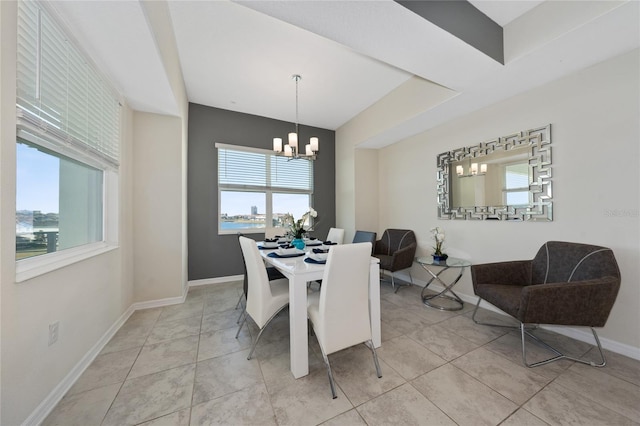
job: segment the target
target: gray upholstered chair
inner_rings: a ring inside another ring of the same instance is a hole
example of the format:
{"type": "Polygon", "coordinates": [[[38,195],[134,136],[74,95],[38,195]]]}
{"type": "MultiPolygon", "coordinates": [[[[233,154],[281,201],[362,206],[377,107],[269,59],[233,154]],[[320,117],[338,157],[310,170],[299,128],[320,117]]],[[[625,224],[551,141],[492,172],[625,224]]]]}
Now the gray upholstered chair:
{"type": "MultiPolygon", "coordinates": [[[[417,242],[415,234],[412,230],[400,229],[386,229],[383,234],[380,240],[376,240],[373,256],[379,258],[380,262],[380,272],[386,271],[390,272],[392,286],[396,292],[400,288],[395,286],[394,272],[411,268],[413,263],[417,246],[417,242]]],[[[413,283],[410,271],[409,274],[412,286],[413,283]]]]}
{"type": "Polygon", "coordinates": [[[517,261],[472,265],[471,272],[474,291],[479,297],[472,319],[478,324],[493,325],[477,321],[476,316],[481,299],[488,302],[518,320],[521,333],[523,363],[528,367],[534,367],[561,359],[568,359],[594,366],[602,367],[607,363],[594,327],[603,327],[615,302],[621,280],[619,269],[612,250],[605,247],[567,242],[550,241],[544,244],[532,260],[517,261]],[[601,356],[599,364],[565,355],[533,335],[529,329],[537,324],[590,327],[601,356]],[[525,336],[530,337],[554,353],[552,358],[528,364],[526,356],[525,336]]]}
{"type": "Polygon", "coordinates": [[[376,232],[363,231],[357,230],[355,233],[352,243],[356,243],[369,242],[372,244],[372,255],[373,253],[373,248],[375,247],[376,239],[377,235],[376,232]]]}

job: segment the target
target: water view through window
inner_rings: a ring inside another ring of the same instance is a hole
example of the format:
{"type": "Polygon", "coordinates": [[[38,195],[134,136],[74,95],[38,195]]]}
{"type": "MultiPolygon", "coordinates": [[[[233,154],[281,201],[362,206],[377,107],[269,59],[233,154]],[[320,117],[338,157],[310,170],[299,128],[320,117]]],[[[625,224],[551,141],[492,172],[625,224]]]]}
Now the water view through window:
{"type": "Polygon", "coordinates": [[[32,257],[102,240],[103,224],[103,171],[24,142],[18,142],[16,148],[17,169],[16,194],[16,260],[32,257]]]}
{"type": "Polygon", "coordinates": [[[220,229],[227,231],[253,229],[263,229],[267,227],[284,227],[284,217],[288,212],[298,219],[309,209],[310,201],[310,196],[306,194],[272,193],[272,205],[271,224],[267,225],[266,202],[267,194],[264,192],[220,191],[221,212],[220,221],[220,229]]]}

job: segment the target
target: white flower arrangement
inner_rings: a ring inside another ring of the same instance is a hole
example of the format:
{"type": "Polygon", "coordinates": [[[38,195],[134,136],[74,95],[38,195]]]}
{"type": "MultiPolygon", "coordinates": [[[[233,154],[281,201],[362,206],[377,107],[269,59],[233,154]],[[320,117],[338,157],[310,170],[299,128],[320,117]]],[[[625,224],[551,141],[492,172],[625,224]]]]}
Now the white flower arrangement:
{"type": "Polygon", "coordinates": [[[309,227],[305,228],[310,217],[312,218],[316,218],[318,214],[312,207],[309,207],[309,210],[303,214],[301,218],[296,221],[292,215],[288,213],[285,218],[285,223],[289,224],[290,229],[289,232],[293,238],[299,239],[303,238],[305,234],[313,229],[313,227],[309,227]]]}
{"type": "Polygon", "coordinates": [[[445,238],[445,232],[438,227],[435,227],[430,230],[435,241],[434,254],[435,255],[440,256],[444,254],[442,251],[445,238]]]}

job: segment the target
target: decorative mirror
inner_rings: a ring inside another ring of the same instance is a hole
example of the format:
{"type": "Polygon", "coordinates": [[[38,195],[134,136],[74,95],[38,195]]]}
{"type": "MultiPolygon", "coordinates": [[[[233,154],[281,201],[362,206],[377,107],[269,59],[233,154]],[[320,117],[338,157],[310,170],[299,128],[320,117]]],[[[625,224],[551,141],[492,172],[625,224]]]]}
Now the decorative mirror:
{"type": "Polygon", "coordinates": [[[461,148],[440,154],[437,158],[437,185],[438,219],[542,221],[552,221],[551,142],[551,124],[547,126],[525,131],[484,142],[474,146],[461,148]]]}

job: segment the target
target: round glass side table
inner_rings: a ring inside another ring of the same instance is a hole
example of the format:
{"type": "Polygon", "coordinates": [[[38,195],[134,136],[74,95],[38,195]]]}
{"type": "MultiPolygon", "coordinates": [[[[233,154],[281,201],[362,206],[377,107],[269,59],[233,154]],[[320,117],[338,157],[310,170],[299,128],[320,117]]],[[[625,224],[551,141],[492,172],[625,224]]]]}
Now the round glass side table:
{"type": "Polygon", "coordinates": [[[427,257],[418,257],[415,261],[432,276],[423,289],[421,295],[424,305],[441,310],[453,311],[460,310],[463,308],[463,302],[457,294],[452,289],[461,278],[466,268],[472,265],[470,261],[463,259],[449,257],[444,261],[436,261],[431,256],[427,257]],[[453,268],[459,269],[458,275],[450,282],[446,282],[439,276],[447,270],[453,268]],[[437,294],[426,294],[428,287],[435,280],[445,288],[437,294]],[[438,303],[436,299],[445,299],[453,302],[445,304],[438,303]],[[436,267],[441,269],[436,273],[432,272],[436,267]]]}

